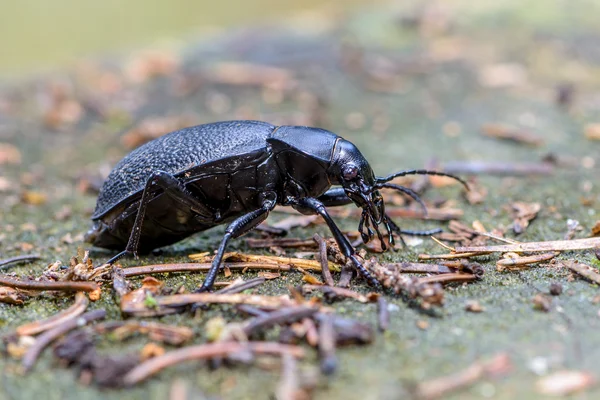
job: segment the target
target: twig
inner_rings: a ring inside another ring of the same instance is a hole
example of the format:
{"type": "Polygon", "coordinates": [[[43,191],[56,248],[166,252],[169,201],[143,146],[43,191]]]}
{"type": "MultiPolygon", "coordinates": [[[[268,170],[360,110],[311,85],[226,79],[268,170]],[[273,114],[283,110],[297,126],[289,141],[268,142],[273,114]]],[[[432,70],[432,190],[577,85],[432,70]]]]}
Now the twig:
{"type": "Polygon", "coordinates": [[[545,253],[522,257],[512,258],[513,257],[499,259],[496,263],[497,270],[501,272],[507,269],[510,270],[519,270],[528,265],[551,260],[561,253],[559,252],[552,252],[548,253],[545,253]]]}
{"type": "Polygon", "coordinates": [[[388,307],[388,304],[386,300],[383,296],[379,296],[377,306],[378,304],[378,325],[379,331],[384,332],[389,328],[390,320],[390,315],[388,307]]]}
{"type": "Polygon", "coordinates": [[[337,358],[335,353],[336,343],[336,337],[333,319],[331,316],[325,316],[320,319],[318,332],[319,340],[318,345],[320,360],[320,369],[323,374],[330,375],[336,371],[337,367],[337,358]]]}
{"type": "Polygon", "coordinates": [[[230,342],[218,342],[181,348],[150,359],[140,364],[127,373],[124,379],[124,384],[130,386],[140,382],[159,372],[163,369],[182,362],[194,360],[209,359],[217,357],[223,357],[244,351],[249,351],[260,354],[269,354],[276,355],[289,354],[296,358],[300,358],[304,356],[304,351],[301,347],[290,345],[286,345],[274,342],[248,342],[244,343],[230,342]]]}
{"type": "Polygon", "coordinates": [[[354,271],[354,270],[350,265],[346,264],[344,264],[341,271],[340,278],[338,282],[338,286],[344,288],[345,288],[349,287],[354,271]]]}
{"type": "Polygon", "coordinates": [[[591,281],[595,283],[600,285],[600,275],[597,270],[585,264],[570,260],[568,261],[564,261],[560,263],[562,265],[591,281]]]}
{"type": "Polygon", "coordinates": [[[375,258],[365,262],[365,267],[373,273],[377,279],[381,282],[384,287],[393,289],[396,294],[402,292],[411,298],[420,298],[423,302],[421,307],[428,308],[433,305],[442,306],[443,302],[444,293],[441,285],[432,284],[419,280],[418,278],[405,275],[392,268],[387,268],[378,263],[375,258]]]}
{"type": "MultiPolygon", "coordinates": [[[[212,265],[209,263],[176,263],[170,264],[149,265],[125,268],[123,271],[125,277],[160,273],[179,272],[205,272],[209,270],[212,265]]],[[[259,270],[282,271],[288,271],[293,270],[291,266],[282,264],[258,262],[241,262],[237,263],[223,263],[221,268],[228,268],[231,270],[259,270]]]]}
{"type": "Polygon", "coordinates": [[[180,345],[193,337],[193,330],[187,327],[181,326],[173,326],[154,322],[142,321],[108,321],[110,322],[101,323],[94,326],[95,331],[102,334],[109,332],[120,340],[122,340],[136,332],[143,334],[147,334],[151,340],[167,343],[173,345],[180,345]]]}
{"type": "Polygon", "coordinates": [[[469,282],[477,280],[479,278],[473,274],[462,273],[458,272],[459,273],[452,273],[436,275],[426,277],[418,278],[417,283],[420,284],[444,283],[463,282],[469,282]]]}
{"type": "Polygon", "coordinates": [[[434,274],[450,273],[455,271],[447,266],[436,264],[415,263],[411,262],[399,262],[397,263],[386,263],[382,264],[383,267],[391,269],[394,269],[399,272],[406,273],[436,273],[434,274]]]}
{"type": "MultiPolygon", "coordinates": [[[[159,309],[164,307],[169,308],[180,307],[195,303],[212,304],[245,304],[268,308],[279,308],[286,305],[293,305],[293,302],[289,299],[281,297],[257,295],[235,294],[199,293],[191,293],[189,294],[182,294],[166,296],[158,296],[153,298],[154,307],[159,309]]],[[[133,313],[147,311],[148,307],[143,303],[137,303],[129,304],[122,311],[126,313],[133,313]]]]}
{"type": "Polygon", "coordinates": [[[433,255],[423,254],[419,254],[418,258],[421,260],[444,259],[448,259],[467,258],[489,254],[492,252],[463,252],[459,253],[439,254],[433,255]]]}
{"type": "Polygon", "coordinates": [[[278,324],[294,322],[313,315],[318,311],[318,308],[308,307],[286,307],[263,316],[256,317],[248,322],[243,328],[243,331],[248,337],[257,331],[278,324]]]}
{"type": "Polygon", "coordinates": [[[320,285],[311,285],[307,284],[302,286],[303,291],[310,290],[308,291],[316,290],[320,291],[327,295],[331,295],[332,294],[341,297],[354,299],[362,303],[372,302],[376,301],[377,295],[364,295],[349,289],[340,287],[320,285]]]}
{"type": "Polygon", "coordinates": [[[3,275],[0,275],[0,285],[4,285],[10,287],[22,289],[26,289],[40,291],[48,290],[55,291],[77,292],[81,291],[90,292],[98,289],[97,283],[91,282],[67,281],[41,281],[21,280],[3,275]]]}
{"type": "Polygon", "coordinates": [[[510,359],[506,353],[499,353],[487,362],[477,362],[463,370],[447,376],[435,379],[418,384],[416,394],[419,399],[428,400],[432,400],[446,396],[450,393],[469,386],[473,384],[487,375],[500,375],[505,373],[511,368],[510,359]]]}
{"type": "MultiPolygon", "coordinates": [[[[251,263],[270,263],[278,265],[288,265],[294,267],[299,267],[307,270],[320,271],[321,267],[320,263],[314,260],[309,260],[298,258],[247,254],[236,252],[224,253],[223,259],[229,262],[233,261],[251,263]]],[[[196,261],[207,262],[212,259],[201,253],[200,255],[194,254],[189,255],[189,258],[196,261]]],[[[329,268],[335,271],[339,271],[341,267],[337,264],[332,262],[328,262],[329,268]]],[[[223,264],[227,265],[228,263],[223,264]]]]}
{"type": "Polygon", "coordinates": [[[541,252],[558,251],[581,250],[592,249],[600,245],[600,237],[596,237],[592,238],[587,238],[571,240],[546,241],[538,242],[527,242],[511,245],[477,246],[456,247],[456,252],[461,253],[472,252],[476,253],[493,252],[541,252]]]}
{"type": "Polygon", "coordinates": [[[52,329],[68,320],[76,317],[82,314],[87,307],[89,302],[87,297],[83,292],[78,292],[75,297],[75,303],[66,310],[60,312],[44,320],[36,321],[19,326],[16,330],[17,334],[21,336],[27,336],[34,335],[52,329]]]}
{"type": "Polygon", "coordinates": [[[258,286],[264,283],[267,280],[263,277],[258,277],[238,284],[234,284],[226,287],[215,292],[215,293],[220,294],[229,294],[240,293],[244,291],[258,286]]]}
{"type": "Polygon", "coordinates": [[[5,259],[4,260],[0,260],[0,269],[3,269],[10,264],[22,262],[29,262],[37,260],[41,258],[40,255],[36,254],[31,254],[33,255],[27,255],[17,256],[5,259]]]}
{"type": "Polygon", "coordinates": [[[299,390],[298,374],[296,361],[294,357],[287,353],[283,353],[282,356],[282,368],[280,381],[276,390],[276,400],[294,400],[298,399],[297,395],[299,390]]]}
{"type": "Polygon", "coordinates": [[[333,287],[335,284],[330,271],[328,267],[327,241],[318,234],[315,234],[313,237],[314,242],[318,243],[319,251],[319,260],[321,264],[321,269],[324,282],[329,286],[333,287]]]}
{"type": "Polygon", "coordinates": [[[259,239],[250,238],[246,240],[246,244],[251,248],[266,248],[275,247],[298,248],[315,248],[315,242],[310,239],[288,238],[281,238],[259,239]]]}
{"type": "Polygon", "coordinates": [[[106,316],[106,311],[102,309],[91,311],[76,318],[72,318],[63,322],[63,324],[45,332],[37,338],[33,346],[30,347],[22,359],[22,365],[24,372],[28,372],[32,368],[41,352],[53,341],[64,334],[70,331],[95,320],[102,319],[106,316]]]}

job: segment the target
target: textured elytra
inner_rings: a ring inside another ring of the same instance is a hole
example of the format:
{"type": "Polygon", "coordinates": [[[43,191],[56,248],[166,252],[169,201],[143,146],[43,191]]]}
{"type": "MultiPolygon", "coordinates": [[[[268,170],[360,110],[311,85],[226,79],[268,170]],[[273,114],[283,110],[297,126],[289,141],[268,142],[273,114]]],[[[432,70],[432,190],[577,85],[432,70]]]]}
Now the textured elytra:
{"type": "Polygon", "coordinates": [[[266,147],[266,140],[275,128],[272,124],[256,121],[227,121],[185,128],[165,135],[141,146],[130,153],[117,164],[105,181],[99,195],[95,211],[92,218],[97,220],[116,206],[142,191],[148,178],[154,171],[164,171],[176,176],[195,166],[203,164],[236,154],[248,153],[266,147]]]}

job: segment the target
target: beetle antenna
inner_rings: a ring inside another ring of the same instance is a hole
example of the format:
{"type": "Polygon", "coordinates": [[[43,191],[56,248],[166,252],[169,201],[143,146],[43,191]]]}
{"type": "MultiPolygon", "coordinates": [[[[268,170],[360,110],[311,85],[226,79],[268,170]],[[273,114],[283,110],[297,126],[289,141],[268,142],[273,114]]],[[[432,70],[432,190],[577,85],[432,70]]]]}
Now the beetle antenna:
{"type": "Polygon", "coordinates": [[[451,178],[459,182],[460,182],[469,192],[470,188],[467,182],[457,176],[447,173],[436,171],[419,169],[417,170],[413,170],[401,171],[390,175],[386,177],[380,177],[375,179],[377,184],[388,182],[397,177],[409,175],[422,175],[443,176],[451,178]]]}
{"type": "Polygon", "coordinates": [[[428,213],[426,206],[422,200],[417,193],[412,190],[408,188],[403,186],[390,183],[378,183],[372,188],[376,189],[385,188],[394,189],[399,191],[409,196],[419,204],[423,210],[425,217],[428,213]]]}

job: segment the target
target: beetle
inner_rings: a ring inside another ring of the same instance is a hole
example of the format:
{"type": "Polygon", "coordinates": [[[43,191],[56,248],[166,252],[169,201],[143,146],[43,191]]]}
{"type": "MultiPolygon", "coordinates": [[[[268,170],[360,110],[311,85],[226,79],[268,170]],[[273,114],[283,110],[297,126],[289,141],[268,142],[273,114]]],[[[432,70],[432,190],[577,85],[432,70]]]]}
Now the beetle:
{"type": "Polygon", "coordinates": [[[228,224],[210,268],[199,291],[209,290],[214,282],[229,240],[245,234],[267,218],[276,205],[290,206],[304,214],[318,214],[324,219],[343,254],[372,285],[379,287],[379,283],[365,268],[357,257],[355,250],[330,216],[326,207],[353,203],[362,210],[359,226],[363,241],[367,242],[377,234],[383,245],[382,225],[386,228],[389,244],[394,245],[393,233],[429,235],[440,230],[418,232],[401,230],[388,216],[379,189],[388,188],[397,190],[415,199],[424,207],[417,194],[405,187],[388,182],[396,177],[413,174],[450,176],[466,185],[459,177],[437,171],[421,170],[402,171],[385,177],[376,177],[367,161],[354,144],[327,130],[302,126],[277,126],[257,121],[225,121],[185,128],[162,136],[135,149],[117,164],[102,186],[92,218],[93,224],[85,239],[96,247],[123,250],[106,263],[112,264],[127,254],[145,254],[156,248],[177,242],[195,233],[223,224],[228,224]]]}

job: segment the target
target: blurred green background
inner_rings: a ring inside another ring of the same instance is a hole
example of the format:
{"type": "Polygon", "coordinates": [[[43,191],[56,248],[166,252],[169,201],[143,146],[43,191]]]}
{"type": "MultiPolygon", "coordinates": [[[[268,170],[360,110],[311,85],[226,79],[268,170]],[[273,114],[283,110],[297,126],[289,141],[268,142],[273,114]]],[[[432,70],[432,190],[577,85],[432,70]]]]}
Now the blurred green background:
{"type": "Polygon", "coordinates": [[[215,0],[106,0],[102,1],[82,0],[6,0],[0,2],[0,48],[2,52],[0,64],[0,77],[17,76],[65,65],[84,56],[91,56],[112,51],[124,51],[136,47],[155,44],[156,42],[209,32],[216,29],[258,24],[292,16],[305,16],[309,21],[316,11],[344,11],[369,4],[380,3],[384,1],[352,0],[215,0]]]}

